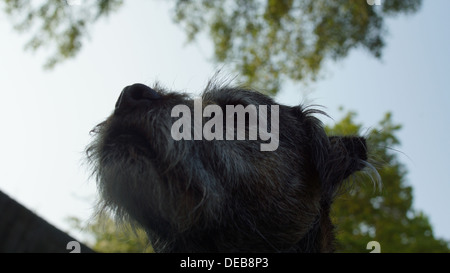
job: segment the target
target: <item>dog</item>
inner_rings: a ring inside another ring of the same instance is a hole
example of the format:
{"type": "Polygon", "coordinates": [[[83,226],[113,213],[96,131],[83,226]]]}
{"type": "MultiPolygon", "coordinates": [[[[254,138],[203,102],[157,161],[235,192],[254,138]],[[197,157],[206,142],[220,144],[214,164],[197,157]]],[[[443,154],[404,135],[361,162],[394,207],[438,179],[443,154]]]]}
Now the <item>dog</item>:
{"type": "Polygon", "coordinates": [[[199,99],[194,99],[187,94],[170,91],[157,84],[152,87],[141,84],[134,84],[124,88],[111,115],[93,129],[94,139],[86,148],[87,158],[96,179],[101,199],[101,210],[111,210],[120,219],[134,222],[143,227],[155,252],[333,252],[335,248],[334,228],[329,215],[331,205],[346,178],[366,167],[368,154],[366,139],[360,136],[327,136],[318,115],[327,115],[322,111],[302,105],[290,106],[278,104],[270,97],[256,91],[211,81],[199,99]]]}

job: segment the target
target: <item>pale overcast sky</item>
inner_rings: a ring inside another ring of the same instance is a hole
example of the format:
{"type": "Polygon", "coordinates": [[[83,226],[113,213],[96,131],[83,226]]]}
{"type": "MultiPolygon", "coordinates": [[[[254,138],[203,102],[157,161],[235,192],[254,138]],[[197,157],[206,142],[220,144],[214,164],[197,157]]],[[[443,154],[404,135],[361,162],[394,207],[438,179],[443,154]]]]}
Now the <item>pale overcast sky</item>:
{"type": "MultiPolygon", "coordinates": [[[[30,53],[23,50],[27,37],[17,34],[3,14],[0,18],[0,83],[2,87],[0,105],[0,122],[2,129],[0,136],[0,189],[61,229],[70,231],[66,218],[73,215],[85,220],[91,216],[96,195],[95,183],[82,163],[84,148],[90,141],[89,131],[110,114],[123,86],[138,82],[151,85],[157,80],[168,88],[196,93],[200,92],[217,69],[209,60],[212,52],[210,42],[205,40],[186,46],[186,36],[178,26],[173,24],[169,16],[170,5],[161,1],[135,0],[126,2],[119,12],[95,25],[80,54],[73,60],[68,61],[51,71],[43,71],[42,66],[49,52],[30,53]]],[[[450,150],[450,76],[450,31],[448,27],[449,0],[425,0],[420,12],[412,16],[401,16],[388,21],[389,34],[382,61],[376,60],[364,51],[354,51],[346,60],[327,66],[322,80],[305,90],[298,86],[288,85],[276,98],[281,103],[292,105],[307,101],[325,106],[329,114],[337,121],[342,115],[339,106],[358,112],[357,120],[367,128],[374,127],[388,111],[392,112],[394,122],[402,124],[403,128],[399,134],[401,142],[399,158],[408,168],[407,182],[413,186],[414,207],[425,212],[429,216],[436,235],[450,241],[450,218],[449,214],[450,174],[448,170],[450,150]]],[[[334,120],[324,120],[331,124],[334,120]]]]}

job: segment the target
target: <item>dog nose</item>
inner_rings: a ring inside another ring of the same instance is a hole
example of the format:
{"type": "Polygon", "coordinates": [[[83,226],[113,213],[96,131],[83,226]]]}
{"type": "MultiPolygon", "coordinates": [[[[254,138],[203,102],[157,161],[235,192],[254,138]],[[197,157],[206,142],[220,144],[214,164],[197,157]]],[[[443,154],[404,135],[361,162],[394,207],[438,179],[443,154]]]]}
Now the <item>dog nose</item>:
{"type": "Polygon", "coordinates": [[[159,99],[160,95],[156,91],[149,87],[143,84],[138,83],[131,85],[124,88],[119,98],[116,103],[115,108],[116,111],[120,111],[123,110],[137,107],[141,105],[147,105],[153,101],[159,99]]]}

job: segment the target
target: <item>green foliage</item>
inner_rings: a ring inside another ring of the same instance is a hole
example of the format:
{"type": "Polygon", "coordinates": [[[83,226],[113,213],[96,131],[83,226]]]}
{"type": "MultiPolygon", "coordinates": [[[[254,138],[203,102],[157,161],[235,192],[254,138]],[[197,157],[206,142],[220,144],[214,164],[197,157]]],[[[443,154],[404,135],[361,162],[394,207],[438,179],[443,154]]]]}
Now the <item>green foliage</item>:
{"type": "MultiPolygon", "coordinates": [[[[359,47],[366,49],[375,57],[380,57],[385,43],[386,28],[384,24],[385,18],[396,15],[413,13],[420,9],[422,0],[396,0],[384,1],[381,7],[368,5],[365,0],[352,1],[344,0],[229,0],[221,1],[199,0],[174,0],[173,18],[186,32],[188,41],[194,40],[201,31],[209,35],[214,45],[215,62],[231,64],[242,80],[258,90],[263,90],[270,94],[276,94],[282,82],[287,79],[298,81],[316,80],[322,66],[327,59],[337,60],[346,57],[351,49],[359,47]]],[[[55,51],[44,66],[51,68],[66,59],[74,57],[80,51],[83,40],[92,24],[100,18],[108,15],[122,6],[123,0],[81,1],[81,5],[67,5],[75,1],[52,0],[40,1],[22,0],[0,0],[4,5],[4,11],[9,14],[17,30],[33,34],[25,48],[36,50],[44,46],[54,46],[55,51]]]]}
{"type": "Polygon", "coordinates": [[[88,245],[94,250],[98,252],[111,253],[151,253],[153,250],[149,243],[145,233],[143,230],[136,227],[133,227],[129,224],[118,225],[113,219],[105,214],[101,214],[88,223],[83,225],[80,220],[74,217],[69,219],[73,228],[80,231],[93,238],[94,244],[85,243],[88,245]]]}
{"type": "Polygon", "coordinates": [[[57,64],[69,58],[74,58],[81,49],[83,39],[88,33],[88,28],[100,18],[108,15],[122,4],[123,0],[113,0],[81,1],[81,5],[71,5],[67,4],[76,1],[54,0],[41,1],[23,0],[3,0],[3,8],[6,14],[8,14],[16,30],[20,32],[27,32],[32,33],[32,37],[28,41],[25,47],[34,51],[40,48],[49,46],[54,48],[54,52],[48,59],[44,67],[47,68],[52,68],[57,64]]]}
{"type": "MultiPolygon", "coordinates": [[[[396,135],[402,126],[393,123],[391,114],[389,112],[379,123],[377,128],[372,129],[368,134],[370,155],[373,159],[371,163],[377,168],[382,182],[382,190],[375,190],[372,179],[365,177],[360,177],[348,182],[352,184],[349,190],[338,197],[332,207],[332,218],[337,227],[338,252],[369,252],[366,248],[366,244],[370,241],[378,241],[381,245],[381,252],[450,252],[449,242],[435,238],[429,221],[425,214],[412,208],[413,197],[412,188],[406,181],[407,169],[398,159],[399,152],[392,150],[400,143],[396,135]]],[[[348,135],[361,134],[362,125],[354,122],[355,113],[349,113],[332,127],[327,128],[328,134],[348,135]]]]}
{"type": "MultiPolygon", "coordinates": [[[[275,94],[284,80],[315,80],[326,59],[338,60],[347,56],[351,49],[360,47],[368,51],[376,58],[380,58],[385,42],[385,17],[415,13],[420,9],[422,0],[397,0],[383,1],[382,7],[370,6],[364,1],[333,0],[237,0],[233,1],[185,0],[175,0],[173,19],[185,29],[189,41],[193,40],[203,31],[210,35],[214,45],[216,62],[230,63],[246,82],[257,89],[275,94]]],[[[371,182],[353,181],[351,190],[339,197],[333,208],[332,217],[338,228],[339,252],[366,252],[366,243],[373,240],[380,242],[382,252],[449,252],[448,242],[434,238],[432,228],[426,215],[412,208],[412,188],[406,182],[406,168],[397,158],[398,152],[391,150],[400,143],[395,133],[402,127],[393,123],[391,115],[387,114],[375,129],[369,133],[372,163],[378,170],[383,185],[380,193],[375,192],[371,182]]],[[[89,29],[99,18],[107,16],[122,5],[123,0],[82,1],[80,6],[67,5],[71,1],[53,0],[40,1],[22,0],[2,0],[2,7],[18,31],[33,33],[25,48],[35,50],[45,47],[54,47],[54,52],[47,61],[44,67],[51,68],[66,59],[76,56],[89,29]]],[[[95,242],[94,249],[103,252],[135,252],[150,251],[142,231],[130,232],[130,227],[117,229],[111,218],[97,219],[83,228],[75,219],[74,225],[94,237],[95,242]]],[[[349,113],[332,128],[327,128],[330,134],[348,135],[361,133],[361,125],[354,122],[355,113],[349,113]]]]}
{"type": "Polygon", "coordinates": [[[298,81],[303,80],[315,80],[326,59],[336,60],[346,57],[351,49],[361,47],[367,50],[377,58],[381,56],[385,41],[384,18],[404,13],[415,13],[421,6],[421,0],[399,0],[383,1],[382,7],[368,5],[366,1],[330,0],[241,0],[216,1],[202,0],[197,1],[177,0],[175,8],[174,19],[185,29],[189,40],[194,40],[198,33],[204,31],[210,35],[214,44],[216,62],[230,63],[243,79],[257,89],[273,94],[278,91],[282,82],[287,78],[298,81]]]}

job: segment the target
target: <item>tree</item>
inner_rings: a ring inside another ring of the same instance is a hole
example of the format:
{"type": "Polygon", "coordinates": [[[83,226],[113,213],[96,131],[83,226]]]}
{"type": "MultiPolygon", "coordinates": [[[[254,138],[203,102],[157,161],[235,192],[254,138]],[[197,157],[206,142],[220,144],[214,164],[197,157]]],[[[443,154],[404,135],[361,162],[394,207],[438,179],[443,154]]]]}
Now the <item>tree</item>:
{"type": "MultiPolygon", "coordinates": [[[[174,0],[173,20],[185,30],[189,41],[193,41],[202,32],[208,34],[214,45],[214,58],[216,62],[231,64],[242,80],[259,90],[264,90],[271,94],[275,94],[284,80],[289,79],[297,81],[315,80],[326,60],[338,60],[347,56],[351,49],[360,47],[368,51],[377,58],[381,56],[385,41],[386,27],[384,23],[386,18],[401,14],[412,14],[420,9],[422,0],[384,0],[381,6],[371,5],[365,0],[232,0],[225,1],[194,0],[174,0]]],[[[121,6],[122,0],[77,1],[73,0],[48,0],[39,2],[27,0],[2,0],[5,4],[4,10],[10,15],[16,28],[21,31],[30,31],[34,34],[26,46],[34,50],[52,44],[56,45],[56,51],[45,65],[50,68],[68,58],[74,57],[80,50],[83,39],[91,25],[103,16],[107,16],[121,6]],[[68,5],[79,1],[81,5],[68,5]]]]}
{"type": "MultiPolygon", "coordinates": [[[[332,218],[337,227],[338,252],[368,252],[365,245],[371,241],[378,241],[381,245],[381,252],[449,252],[450,242],[445,241],[434,237],[432,228],[426,215],[412,207],[413,195],[412,188],[407,182],[406,178],[407,172],[406,167],[398,160],[398,152],[393,149],[401,143],[395,135],[401,126],[393,123],[391,114],[387,113],[379,123],[379,128],[372,129],[368,135],[370,156],[372,157],[371,164],[376,167],[382,184],[378,192],[374,187],[374,180],[366,176],[355,178],[350,183],[350,190],[345,191],[335,202],[332,207],[332,218]]],[[[350,112],[332,128],[328,126],[327,131],[334,135],[360,135],[362,126],[354,122],[355,113],[350,112]]]]}
{"type": "Polygon", "coordinates": [[[378,58],[381,56],[385,41],[385,33],[384,18],[401,13],[414,13],[421,7],[421,0],[398,0],[384,1],[381,8],[368,4],[364,1],[334,0],[275,0],[199,1],[186,1],[178,0],[175,7],[175,21],[182,25],[188,35],[189,40],[193,40],[199,32],[204,31],[209,34],[214,44],[216,61],[233,64],[236,71],[243,76],[245,81],[258,89],[274,94],[279,90],[281,84],[286,78],[298,81],[311,79],[315,80],[325,60],[330,59],[337,60],[347,56],[350,50],[357,47],[362,47],[378,58]]]}
{"type": "Polygon", "coordinates": [[[101,17],[107,16],[121,6],[124,0],[108,0],[88,1],[74,0],[50,0],[42,1],[20,0],[3,0],[5,14],[9,15],[16,30],[20,32],[31,32],[32,36],[27,43],[25,49],[37,50],[43,47],[53,46],[55,51],[48,59],[44,66],[46,68],[52,68],[57,64],[67,59],[75,57],[81,49],[83,40],[88,33],[88,29],[101,17]]]}
{"type": "Polygon", "coordinates": [[[144,231],[138,227],[130,225],[129,223],[123,223],[119,224],[115,222],[111,216],[106,213],[96,215],[91,221],[84,223],[79,219],[75,217],[68,218],[68,220],[73,228],[82,232],[93,239],[93,243],[85,243],[88,245],[94,250],[98,252],[111,253],[149,253],[154,251],[148,241],[144,231]]]}

